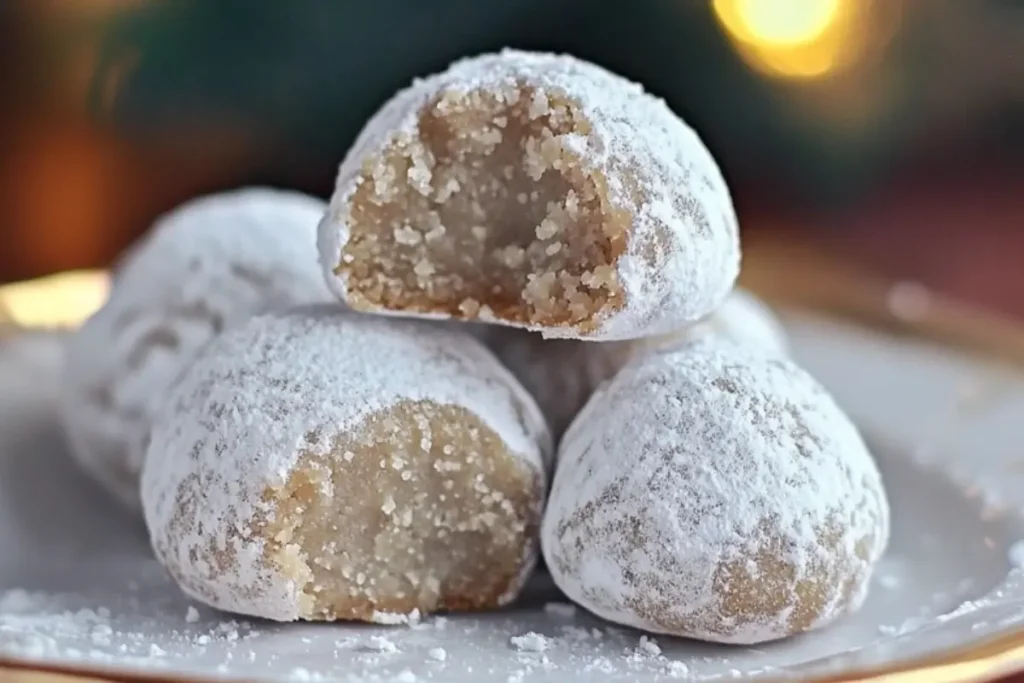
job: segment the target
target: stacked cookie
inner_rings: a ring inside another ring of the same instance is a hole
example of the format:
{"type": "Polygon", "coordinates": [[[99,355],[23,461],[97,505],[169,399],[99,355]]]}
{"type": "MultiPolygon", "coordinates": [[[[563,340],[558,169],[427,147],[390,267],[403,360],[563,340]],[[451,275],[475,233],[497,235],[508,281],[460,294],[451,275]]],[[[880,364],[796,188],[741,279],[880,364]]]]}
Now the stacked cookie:
{"type": "Polygon", "coordinates": [[[879,474],[856,429],[816,382],[788,360],[784,332],[763,304],[734,288],[740,262],[736,219],[723,177],[702,142],[665,104],[619,76],[573,58],[507,51],[461,62],[400,92],[372,118],[342,163],[330,205],[289,193],[253,190],[200,199],[169,215],[121,262],[110,302],[77,334],[69,360],[64,420],[77,459],[118,497],[143,511],[156,554],[186,593],[219,608],[274,619],[354,619],[387,623],[436,610],[489,609],[515,599],[542,551],[555,581],[569,597],[601,617],[649,630],[725,642],[758,642],[809,630],[858,607],[888,536],[888,512],[879,474]]]}

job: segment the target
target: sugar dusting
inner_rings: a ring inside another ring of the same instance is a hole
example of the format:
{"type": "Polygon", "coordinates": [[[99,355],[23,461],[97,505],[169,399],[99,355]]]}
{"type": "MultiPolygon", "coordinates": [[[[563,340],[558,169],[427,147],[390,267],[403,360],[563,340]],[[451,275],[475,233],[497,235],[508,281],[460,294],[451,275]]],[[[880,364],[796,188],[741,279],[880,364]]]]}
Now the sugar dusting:
{"type": "Polygon", "coordinates": [[[139,629],[121,627],[122,618],[114,616],[110,608],[101,606],[67,609],[67,595],[12,589],[0,594],[0,654],[35,661],[41,660],[150,668],[173,668],[175,660],[187,659],[203,652],[210,645],[233,643],[246,644],[261,634],[248,623],[233,620],[178,629],[171,627],[161,629],[158,643],[154,641],[154,636],[139,629]]]}
{"type": "MultiPolygon", "coordinates": [[[[726,653],[668,638],[657,639],[596,620],[580,612],[573,623],[544,621],[552,616],[538,610],[528,622],[538,630],[526,631],[522,617],[426,617],[415,624],[390,627],[320,626],[254,624],[217,617],[183,625],[181,601],[168,603],[163,619],[141,617],[140,605],[125,610],[123,605],[68,608],[67,596],[17,590],[0,593],[0,657],[29,662],[42,660],[85,667],[100,666],[123,672],[155,670],[166,676],[183,671],[210,671],[247,680],[272,676],[286,680],[374,683],[402,680],[477,680],[490,683],[575,680],[676,680],[699,681],[786,676],[788,669],[773,666],[777,661],[771,650],[733,648],[726,653]]],[[[879,631],[887,637],[906,636],[925,624],[965,618],[1001,600],[999,593],[966,602],[939,618],[917,618],[879,631]]]]}
{"type": "MultiPolygon", "coordinates": [[[[168,398],[165,416],[155,429],[142,484],[146,519],[158,553],[167,567],[177,567],[185,592],[214,606],[277,620],[292,620],[299,617],[302,587],[279,566],[268,566],[263,560],[264,541],[247,537],[251,519],[268,512],[261,496],[268,486],[284,484],[304,452],[328,456],[337,436],[366,416],[407,398],[468,407],[503,440],[509,451],[542,480],[551,451],[546,428],[534,402],[487,350],[467,334],[434,326],[368,317],[322,308],[258,317],[214,341],[168,398]],[[181,486],[198,476],[203,500],[187,524],[179,523],[181,486]],[[217,569],[195,561],[191,555],[206,556],[210,545],[234,561],[221,563],[217,569]]],[[[522,574],[511,583],[507,600],[516,595],[533,563],[534,546],[528,543],[523,549],[522,574]]],[[[386,623],[412,622],[419,616],[377,613],[375,620],[386,623]]]]}
{"type": "Polygon", "coordinates": [[[803,628],[820,626],[857,607],[865,597],[870,570],[880,556],[888,536],[888,510],[878,471],[858,432],[817,382],[790,362],[708,339],[683,348],[645,356],[632,362],[589,402],[564,438],[542,533],[544,555],[558,586],[577,603],[610,620],[655,632],[670,632],[721,642],[752,643],[789,634],[801,606],[796,589],[800,582],[813,584],[823,597],[803,618],[803,628]],[[784,562],[792,576],[776,589],[791,596],[776,605],[753,596],[742,610],[727,601],[739,582],[751,583],[772,562],[784,562]],[[773,560],[760,559],[768,551],[773,560]]]}
{"type": "Polygon", "coordinates": [[[707,334],[712,334],[741,345],[760,349],[767,353],[782,356],[789,356],[789,340],[783,325],[769,306],[754,294],[742,288],[736,288],[726,299],[721,306],[703,321],[690,330],[687,336],[691,339],[696,339],[707,334]]]}
{"type": "MultiPolygon", "coordinates": [[[[348,292],[348,270],[340,265],[342,253],[349,239],[350,203],[362,180],[365,164],[397,139],[416,140],[422,108],[476,92],[492,93],[496,98],[518,98],[521,86],[530,86],[540,115],[551,94],[570,100],[586,120],[586,127],[553,137],[549,142],[607,181],[607,198],[612,210],[630,215],[625,249],[608,273],[593,273],[594,279],[611,279],[625,291],[625,304],[584,332],[573,326],[539,328],[546,336],[622,339],[665,333],[698,319],[715,309],[730,291],[739,269],[739,244],[736,218],[725,182],[712,157],[694,131],[679,119],[662,101],[644,92],[641,87],[596,66],[571,57],[506,50],[457,62],[444,72],[421,80],[394,96],[366,125],[340,167],[331,207],[319,228],[319,249],[323,266],[332,287],[344,299],[348,292]]],[[[423,166],[422,181],[430,183],[429,167],[423,166]]],[[[546,235],[542,222],[537,236],[546,235]]],[[[548,283],[537,281],[535,287],[547,287],[548,283]]]]}
{"type": "Polygon", "coordinates": [[[315,247],[316,226],[325,208],[323,201],[299,193],[264,189],[249,189],[199,198],[158,219],[151,232],[122,260],[109,301],[69,340],[62,408],[63,423],[77,459],[84,468],[131,508],[139,508],[138,482],[150,426],[170,385],[203,347],[223,329],[256,313],[302,303],[326,302],[332,298],[319,272],[315,247]]]}
{"type": "Polygon", "coordinates": [[[598,386],[610,379],[632,358],[652,350],[686,343],[711,335],[780,356],[788,355],[789,341],[780,321],[766,304],[746,290],[736,289],[726,300],[721,307],[706,319],[692,326],[670,334],[643,339],[597,343],[565,339],[545,339],[538,333],[498,326],[473,325],[469,327],[502,361],[537,401],[557,439],[561,436],[598,386]]]}
{"type": "Polygon", "coordinates": [[[523,635],[513,636],[510,640],[511,644],[519,651],[524,652],[542,652],[550,647],[550,643],[546,637],[535,632],[529,632],[523,635]]]}

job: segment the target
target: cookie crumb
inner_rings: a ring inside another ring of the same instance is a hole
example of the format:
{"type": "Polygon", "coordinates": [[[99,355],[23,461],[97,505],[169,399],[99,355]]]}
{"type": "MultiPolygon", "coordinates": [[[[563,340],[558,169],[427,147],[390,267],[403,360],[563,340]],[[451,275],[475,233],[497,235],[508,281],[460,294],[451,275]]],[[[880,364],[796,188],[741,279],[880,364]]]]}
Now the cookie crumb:
{"type": "Polygon", "coordinates": [[[688,676],[690,671],[688,665],[680,661],[670,661],[666,667],[665,673],[672,678],[683,678],[688,676]]]}
{"type": "Polygon", "coordinates": [[[511,644],[520,652],[542,652],[548,649],[550,645],[549,640],[544,636],[535,632],[529,632],[519,636],[513,636],[510,640],[511,644]]]}
{"type": "Polygon", "coordinates": [[[655,640],[646,636],[641,636],[639,642],[637,650],[647,655],[655,657],[661,654],[662,650],[657,644],[655,640]]]}
{"type": "Polygon", "coordinates": [[[365,649],[372,651],[384,653],[394,653],[398,652],[397,646],[390,640],[385,637],[379,636],[370,636],[369,640],[364,646],[365,649]]]}

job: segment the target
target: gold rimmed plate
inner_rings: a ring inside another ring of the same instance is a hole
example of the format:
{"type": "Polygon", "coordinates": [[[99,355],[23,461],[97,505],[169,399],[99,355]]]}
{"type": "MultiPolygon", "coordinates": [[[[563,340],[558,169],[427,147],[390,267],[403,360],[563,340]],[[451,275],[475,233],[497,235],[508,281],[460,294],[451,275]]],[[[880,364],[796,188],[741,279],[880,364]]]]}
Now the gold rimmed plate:
{"type": "Polygon", "coordinates": [[[641,641],[640,632],[618,628],[562,605],[548,583],[538,579],[521,605],[504,613],[429,619],[412,626],[276,624],[234,618],[186,601],[153,560],[141,524],[116,507],[68,462],[53,413],[59,390],[60,335],[19,336],[0,345],[0,662],[15,667],[54,669],[96,676],[199,680],[480,681],[646,681],[743,679],[835,681],[864,680],[949,682],[985,680],[1024,663],[1024,491],[1024,371],[1017,366],[919,337],[891,334],[806,313],[786,313],[796,358],[829,387],[863,429],[882,468],[893,509],[893,539],[862,611],[831,627],[796,639],[753,648],[713,646],[664,637],[641,641]],[[520,652],[512,638],[531,632],[543,635],[541,651],[520,652]]]}

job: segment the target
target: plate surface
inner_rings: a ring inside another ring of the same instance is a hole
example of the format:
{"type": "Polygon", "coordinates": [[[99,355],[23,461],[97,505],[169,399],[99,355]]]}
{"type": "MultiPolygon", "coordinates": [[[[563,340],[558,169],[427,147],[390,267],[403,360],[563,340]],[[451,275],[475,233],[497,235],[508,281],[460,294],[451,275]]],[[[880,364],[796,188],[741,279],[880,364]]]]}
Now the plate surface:
{"type": "MultiPolygon", "coordinates": [[[[233,618],[190,602],[180,595],[151,557],[142,526],[108,501],[67,459],[53,416],[60,342],[55,336],[23,337],[0,345],[0,660],[92,672],[236,680],[509,682],[638,681],[859,677],[878,670],[898,668],[960,648],[976,648],[1024,627],[1024,493],[1024,373],[941,348],[811,318],[787,316],[797,359],[829,387],[866,433],[882,469],[893,510],[893,539],[861,613],[819,633],[759,648],[719,647],[615,628],[565,604],[543,577],[535,581],[520,607],[499,614],[428,619],[419,624],[377,627],[336,624],[277,624],[233,618]]],[[[980,664],[962,675],[979,675],[980,664]]]]}

